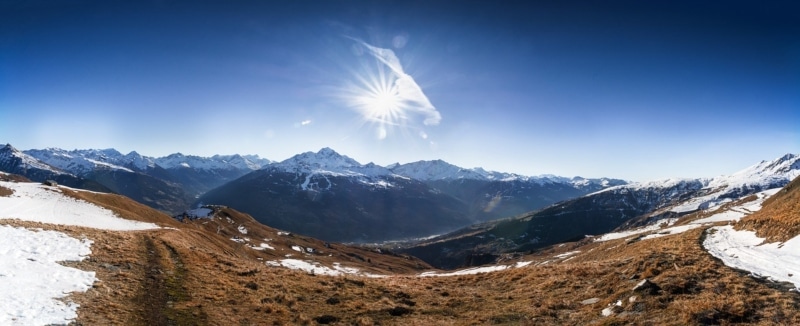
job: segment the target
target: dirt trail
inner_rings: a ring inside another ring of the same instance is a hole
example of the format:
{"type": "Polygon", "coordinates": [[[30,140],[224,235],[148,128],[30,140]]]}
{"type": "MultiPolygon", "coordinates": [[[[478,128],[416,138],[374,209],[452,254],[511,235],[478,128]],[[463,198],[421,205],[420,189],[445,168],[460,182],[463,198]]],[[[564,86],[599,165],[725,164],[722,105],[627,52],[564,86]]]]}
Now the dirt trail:
{"type": "Polygon", "coordinates": [[[148,259],[144,270],[145,274],[141,288],[141,292],[136,301],[143,309],[141,319],[145,325],[208,325],[207,317],[200,306],[192,306],[187,304],[190,297],[185,285],[187,270],[178,251],[162,239],[157,239],[150,236],[142,235],[142,244],[148,259]]]}

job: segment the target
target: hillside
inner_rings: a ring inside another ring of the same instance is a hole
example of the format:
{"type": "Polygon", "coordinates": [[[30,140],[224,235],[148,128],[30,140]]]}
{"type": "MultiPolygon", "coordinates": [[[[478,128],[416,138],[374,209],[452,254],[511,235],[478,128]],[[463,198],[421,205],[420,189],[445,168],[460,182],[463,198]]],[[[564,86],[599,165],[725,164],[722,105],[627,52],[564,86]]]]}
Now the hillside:
{"type": "Polygon", "coordinates": [[[20,151],[7,144],[0,152],[0,171],[24,175],[35,181],[54,180],[62,184],[77,188],[121,194],[169,214],[175,214],[204,203],[229,205],[250,213],[262,222],[329,240],[370,241],[427,236],[448,231],[474,223],[520,214],[557,202],[626,183],[621,180],[602,178],[598,179],[572,178],[544,175],[532,177],[486,170],[479,168],[465,169],[440,160],[391,165],[391,169],[370,163],[362,164],[329,148],[299,154],[282,162],[275,162],[253,155],[216,155],[205,157],[176,153],[161,157],[144,156],[135,151],[123,154],[113,148],[64,150],[59,148],[33,149],[20,151]],[[313,199],[337,197],[336,201],[349,201],[345,208],[317,203],[311,211],[304,209],[310,204],[297,196],[313,199]],[[322,220],[330,220],[329,225],[343,225],[339,230],[331,231],[326,228],[312,227],[322,220]],[[262,168],[286,174],[273,180],[261,173],[262,168]],[[247,191],[252,188],[267,189],[270,195],[257,197],[247,191]],[[342,194],[353,191],[360,192],[357,196],[342,194]],[[382,194],[369,195],[380,187],[382,194]],[[248,174],[254,174],[245,180],[236,180],[248,174]],[[204,197],[200,197],[217,188],[223,188],[204,197]],[[408,223],[398,222],[406,219],[414,221],[408,223]],[[359,229],[359,224],[370,225],[359,229]],[[277,209],[282,213],[270,214],[277,209]]]}
{"type": "Polygon", "coordinates": [[[800,177],[798,177],[765,202],[765,207],[756,213],[749,216],[737,224],[737,229],[750,230],[755,230],[757,236],[765,238],[770,242],[784,242],[800,235],[800,201],[800,177]]]}
{"type": "Polygon", "coordinates": [[[399,243],[399,250],[421,258],[439,268],[452,268],[489,263],[508,253],[533,251],[558,243],[579,240],[587,236],[651,225],[658,225],[690,214],[718,208],[735,201],[765,190],[782,188],[800,174],[800,155],[788,154],[770,161],[763,161],[730,175],[707,179],[669,179],[615,186],[588,195],[554,204],[545,208],[511,218],[478,224],[447,234],[420,242],[399,243]]]}
{"type": "Polygon", "coordinates": [[[552,176],[531,177],[473,169],[468,170],[440,161],[423,161],[384,168],[372,163],[362,164],[329,148],[324,148],[319,151],[302,153],[248,174],[202,195],[194,204],[218,204],[232,207],[252,215],[261,223],[331,241],[370,242],[424,237],[447,232],[478,222],[519,214],[557,202],[624,183],[620,180],[604,179],[563,178],[552,176]]]}
{"type": "MultiPolygon", "coordinates": [[[[454,272],[433,272],[422,262],[402,256],[351,247],[320,241],[261,226],[248,216],[222,206],[188,211],[183,223],[120,196],[60,189],[65,193],[108,208],[123,217],[170,227],[137,231],[117,231],[4,219],[1,224],[31,228],[40,227],[92,240],[90,258],[65,265],[95,272],[97,280],[85,291],[70,296],[79,305],[77,322],[84,324],[125,324],[136,325],[169,324],[247,324],[258,325],[291,324],[382,325],[553,324],[649,324],[672,325],[701,324],[798,324],[800,298],[784,284],[768,282],[726,267],[706,252],[701,245],[707,223],[724,223],[725,217],[744,215],[745,208],[756,210],[768,196],[761,195],[712,210],[690,214],[668,225],[642,231],[555,245],[529,255],[503,257],[501,264],[454,272]]],[[[778,200],[769,200],[763,208],[796,215],[774,207],[778,200]]],[[[19,187],[5,182],[4,188],[15,189],[19,187]]]]}

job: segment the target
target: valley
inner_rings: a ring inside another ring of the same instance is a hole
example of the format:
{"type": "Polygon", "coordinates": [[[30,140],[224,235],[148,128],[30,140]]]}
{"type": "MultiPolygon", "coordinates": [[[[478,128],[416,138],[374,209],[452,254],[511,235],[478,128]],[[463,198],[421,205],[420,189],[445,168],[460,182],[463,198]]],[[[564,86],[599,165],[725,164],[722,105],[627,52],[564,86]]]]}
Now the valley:
{"type": "MultiPolygon", "coordinates": [[[[314,238],[282,228],[273,228],[230,205],[206,205],[172,216],[121,195],[31,183],[23,176],[2,173],[0,220],[5,227],[24,229],[47,229],[90,242],[91,253],[64,265],[93,273],[91,285],[69,296],[78,315],[61,317],[88,324],[177,325],[215,324],[221,321],[243,324],[431,324],[688,324],[765,323],[792,324],[800,321],[797,276],[800,272],[792,261],[797,225],[798,156],[788,155],[772,161],[764,161],[730,176],[697,180],[676,179],[654,182],[621,184],[513,217],[479,223],[455,232],[423,240],[362,246],[314,238]],[[738,235],[748,232],[780,242],[771,249],[758,250],[763,239],[738,235]],[[101,214],[118,222],[104,222],[93,217],[101,214]]],[[[324,173],[331,165],[294,164],[308,170],[290,172],[267,167],[235,182],[251,182],[245,192],[256,202],[282,191],[300,193],[301,207],[328,200],[347,208],[360,199],[392,198],[379,191],[391,188],[420,188],[418,197],[432,189],[429,184],[386,172],[385,168],[355,164],[345,173],[324,173]],[[351,197],[337,197],[336,192],[349,193],[351,197]]],[[[0,319],[37,324],[36,317],[11,314],[0,319]]],[[[430,216],[413,223],[431,231],[430,216]]],[[[307,224],[328,226],[334,235],[339,229],[323,220],[307,224]]],[[[328,213],[334,218],[354,214],[345,212],[328,213]]],[[[343,161],[348,159],[331,151],[327,155],[343,161]]],[[[442,205],[442,198],[430,204],[442,205]]]]}

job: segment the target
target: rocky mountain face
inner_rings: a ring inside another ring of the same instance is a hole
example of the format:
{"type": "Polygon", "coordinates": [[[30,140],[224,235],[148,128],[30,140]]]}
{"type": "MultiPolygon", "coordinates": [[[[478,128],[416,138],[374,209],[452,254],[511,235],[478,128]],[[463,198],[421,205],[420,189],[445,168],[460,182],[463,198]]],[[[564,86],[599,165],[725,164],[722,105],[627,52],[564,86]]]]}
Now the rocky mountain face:
{"type": "MultiPolygon", "coordinates": [[[[116,173],[139,173],[171,183],[176,184],[191,198],[264,166],[271,162],[254,155],[247,156],[237,155],[217,155],[210,157],[201,157],[177,153],[159,158],[143,156],[134,151],[124,155],[114,149],[94,150],[74,150],[70,151],[54,148],[39,150],[29,150],[24,153],[46,164],[79,176],[92,175],[102,171],[116,171],[116,173]]],[[[112,188],[120,188],[120,184],[112,188]]]]}
{"type": "Polygon", "coordinates": [[[212,191],[201,197],[197,203],[221,204],[235,207],[250,214],[263,223],[333,241],[379,241],[427,236],[448,231],[477,222],[521,213],[567,198],[578,196],[594,189],[582,178],[573,185],[563,179],[532,178],[477,169],[466,170],[441,161],[419,162],[402,165],[396,164],[387,168],[370,163],[362,164],[329,148],[324,148],[316,153],[306,152],[252,173],[212,191]]]}
{"type": "Polygon", "coordinates": [[[64,185],[71,187],[103,192],[110,192],[110,189],[94,181],[78,177],[74,175],[43,163],[8,144],[0,148],[0,171],[24,176],[31,180],[39,182],[43,182],[47,180],[52,180],[64,185]]]}
{"type": "Polygon", "coordinates": [[[245,176],[207,193],[200,198],[198,202],[231,206],[253,215],[260,223],[287,230],[310,235],[329,241],[376,241],[388,239],[417,237],[450,230],[471,222],[466,218],[463,205],[454,198],[438,193],[423,183],[393,174],[385,168],[372,164],[362,165],[348,157],[339,154],[329,149],[324,149],[316,153],[304,153],[245,176]]]}
{"type": "Polygon", "coordinates": [[[201,197],[197,203],[228,205],[249,213],[262,223],[332,241],[349,241],[370,242],[419,237],[450,231],[474,223],[522,213],[615,184],[625,183],[619,180],[589,180],[580,178],[570,179],[552,176],[532,177],[474,169],[468,170],[440,161],[424,161],[402,165],[396,164],[387,168],[370,163],[362,164],[329,148],[325,148],[316,153],[306,152],[253,173],[213,190],[201,197]]]}
{"type": "Polygon", "coordinates": [[[270,161],[256,156],[228,155],[217,155],[210,157],[187,156],[179,153],[160,158],[147,157],[134,152],[123,154],[113,149],[91,150],[66,150],[55,148],[21,151],[17,150],[10,145],[6,145],[0,152],[0,170],[25,176],[35,181],[54,180],[62,184],[73,187],[105,192],[113,192],[124,195],[154,208],[173,214],[186,210],[198,195],[270,163],[270,161]]]}
{"type": "Polygon", "coordinates": [[[464,169],[440,160],[422,161],[394,166],[391,171],[397,174],[421,181],[436,190],[453,197],[464,203],[467,207],[468,216],[474,221],[485,221],[517,215],[541,208],[557,202],[577,197],[613,186],[627,184],[623,180],[603,178],[602,179],[568,178],[549,175],[531,177],[508,173],[487,171],[480,168],[464,169]]]}
{"type": "Polygon", "coordinates": [[[593,235],[649,224],[665,218],[677,217],[703,209],[709,209],[764,190],[783,187],[800,174],[800,155],[789,154],[771,161],[764,161],[731,175],[707,179],[672,179],[616,186],[574,199],[562,202],[513,218],[475,225],[449,234],[407,247],[404,252],[417,256],[439,268],[454,268],[460,266],[490,262],[505,252],[536,250],[557,243],[580,240],[587,235],[593,235]]]}
{"type": "MultiPolygon", "coordinates": [[[[478,222],[517,215],[598,190],[626,183],[620,180],[604,179],[565,178],[549,175],[533,177],[475,169],[464,169],[440,160],[391,165],[389,169],[372,163],[362,164],[329,148],[300,154],[281,162],[274,163],[256,156],[235,155],[204,157],[185,155],[178,153],[159,158],[147,157],[134,152],[123,154],[114,149],[92,150],[68,150],[49,148],[40,150],[16,151],[22,162],[39,170],[28,169],[27,175],[37,173],[77,179],[97,185],[94,189],[115,192],[173,215],[198,204],[223,204],[248,212],[265,224],[334,241],[379,241],[429,236],[450,231],[478,222]]],[[[69,184],[85,188],[76,181],[69,184]]],[[[33,176],[34,180],[47,178],[33,176]]]]}

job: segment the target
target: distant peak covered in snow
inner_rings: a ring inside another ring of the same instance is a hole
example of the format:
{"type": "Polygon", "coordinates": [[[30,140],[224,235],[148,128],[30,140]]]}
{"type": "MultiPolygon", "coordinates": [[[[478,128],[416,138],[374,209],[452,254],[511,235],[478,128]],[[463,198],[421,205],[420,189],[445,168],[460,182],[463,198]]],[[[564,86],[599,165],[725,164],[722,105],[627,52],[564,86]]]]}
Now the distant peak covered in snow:
{"type": "Polygon", "coordinates": [[[782,187],[800,175],[800,155],[788,154],[770,161],[763,161],[730,175],[711,178],[698,178],[694,179],[680,178],[673,178],[644,182],[639,182],[608,188],[597,192],[614,192],[618,193],[635,192],[668,192],[665,198],[677,199],[689,196],[690,198],[673,207],[670,211],[681,213],[714,207],[731,201],[737,198],[767,190],[782,187]]]}
{"type": "Polygon", "coordinates": [[[785,184],[800,175],[800,155],[794,154],[787,154],[770,161],[762,161],[749,167],[739,171],[729,176],[720,176],[712,179],[709,183],[709,187],[729,186],[747,186],[772,187],[771,185],[785,184]]]}
{"type": "Polygon", "coordinates": [[[310,151],[296,155],[288,159],[278,163],[273,163],[268,167],[287,172],[294,173],[317,174],[336,175],[359,176],[384,176],[393,174],[390,170],[372,163],[364,165],[349,157],[338,153],[331,148],[325,147],[315,153],[310,151]]]}
{"type": "Polygon", "coordinates": [[[431,161],[419,161],[411,163],[396,165],[392,168],[392,172],[409,178],[426,181],[453,179],[468,179],[487,180],[487,172],[482,169],[466,169],[453,165],[442,160],[433,160],[431,161]]]}
{"type": "Polygon", "coordinates": [[[43,163],[74,174],[79,175],[91,172],[97,169],[109,169],[133,172],[133,170],[144,171],[158,166],[165,169],[188,168],[203,170],[256,170],[268,165],[271,161],[261,158],[256,155],[215,155],[211,157],[202,157],[177,153],[159,158],[144,156],[135,151],[124,155],[114,149],[93,149],[73,150],[69,151],[57,148],[36,149],[24,151],[24,153],[43,163]]]}
{"type": "Polygon", "coordinates": [[[431,161],[420,161],[404,164],[393,164],[390,169],[396,174],[414,179],[425,181],[448,180],[456,180],[461,179],[487,181],[519,181],[532,182],[540,184],[569,184],[576,187],[584,187],[594,185],[605,187],[627,183],[625,181],[605,178],[597,179],[590,179],[579,177],[569,178],[546,174],[532,177],[517,174],[492,171],[488,171],[480,167],[469,169],[460,167],[446,162],[442,160],[433,160],[431,161]]]}
{"type": "Polygon", "coordinates": [[[106,149],[100,150],[94,149],[69,151],[57,148],[48,148],[40,150],[29,150],[24,152],[40,161],[57,168],[78,175],[86,174],[97,169],[122,170],[132,172],[129,168],[124,167],[121,163],[123,155],[114,149],[106,149]]]}
{"type": "Polygon", "coordinates": [[[165,169],[186,168],[191,168],[205,170],[228,170],[232,169],[247,170],[257,170],[271,163],[271,161],[261,158],[256,155],[247,155],[245,156],[236,154],[232,155],[215,155],[211,157],[203,157],[191,155],[185,155],[181,153],[175,153],[164,157],[155,159],[155,164],[165,169]]]}
{"type": "Polygon", "coordinates": [[[7,144],[0,149],[0,165],[12,163],[12,158],[15,162],[12,164],[17,164],[19,169],[26,170],[31,168],[49,171],[56,174],[62,174],[64,173],[47,164],[43,163],[36,158],[29,155],[17,149],[9,144],[7,144]]]}

